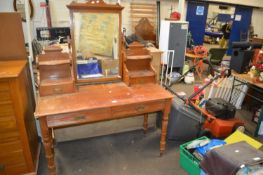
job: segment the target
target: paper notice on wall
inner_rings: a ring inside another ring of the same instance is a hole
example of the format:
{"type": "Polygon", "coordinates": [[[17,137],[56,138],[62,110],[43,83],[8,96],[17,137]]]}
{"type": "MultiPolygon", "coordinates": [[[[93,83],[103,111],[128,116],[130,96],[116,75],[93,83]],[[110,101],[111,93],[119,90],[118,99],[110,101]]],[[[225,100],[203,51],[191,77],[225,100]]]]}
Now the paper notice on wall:
{"type": "Polygon", "coordinates": [[[204,15],[204,10],[205,10],[204,6],[197,6],[196,9],[196,15],[204,15]]]}
{"type": "Polygon", "coordinates": [[[235,21],[241,21],[242,15],[236,15],[235,17],[235,21]]]}

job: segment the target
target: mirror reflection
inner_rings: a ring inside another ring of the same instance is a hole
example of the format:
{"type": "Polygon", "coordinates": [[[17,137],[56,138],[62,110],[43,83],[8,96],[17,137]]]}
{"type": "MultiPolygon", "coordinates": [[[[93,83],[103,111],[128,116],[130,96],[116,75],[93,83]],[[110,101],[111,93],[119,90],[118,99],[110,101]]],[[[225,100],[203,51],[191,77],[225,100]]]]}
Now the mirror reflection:
{"type": "Polygon", "coordinates": [[[79,79],[102,78],[119,76],[119,18],[118,14],[112,13],[73,13],[74,23],[74,31],[75,51],[77,71],[77,78],[79,79]]]}

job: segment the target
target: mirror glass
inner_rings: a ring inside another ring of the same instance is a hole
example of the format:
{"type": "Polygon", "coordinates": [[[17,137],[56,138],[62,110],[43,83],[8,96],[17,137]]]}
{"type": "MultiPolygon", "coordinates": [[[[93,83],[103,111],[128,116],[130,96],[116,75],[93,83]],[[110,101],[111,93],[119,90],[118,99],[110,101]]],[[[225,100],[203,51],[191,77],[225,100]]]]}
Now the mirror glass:
{"type": "Polygon", "coordinates": [[[119,77],[119,26],[119,15],[116,13],[82,13],[77,12],[73,13],[74,23],[74,37],[76,64],[76,71],[78,80],[86,79],[119,77]]]}

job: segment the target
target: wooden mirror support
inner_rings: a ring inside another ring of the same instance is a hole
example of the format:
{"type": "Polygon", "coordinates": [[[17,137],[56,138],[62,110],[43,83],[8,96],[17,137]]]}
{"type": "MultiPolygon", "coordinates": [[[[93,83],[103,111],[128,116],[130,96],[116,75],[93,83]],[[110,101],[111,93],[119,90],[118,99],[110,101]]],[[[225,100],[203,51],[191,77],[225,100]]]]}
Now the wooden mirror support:
{"type": "Polygon", "coordinates": [[[101,0],[90,0],[81,4],[73,1],[70,5],[67,5],[70,11],[71,23],[71,37],[72,53],[74,76],[77,84],[106,82],[122,80],[122,68],[121,45],[122,41],[121,32],[121,12],[123,7],[118,4],[108,4],[101,0]]]}
{"type": "MultiPolygon", "coordinates": [[[[14,11],[18,12],[19,13],[20,13],[22,20],[23,21],[25,22],[26,21],[25,10],[25,4],[26,0],[13,0],[13,5],[14,11]]],[[[34,10],[32,0],[29,0],[30,15],[30,19],[32,19],[34,15],[34,10]]]]}

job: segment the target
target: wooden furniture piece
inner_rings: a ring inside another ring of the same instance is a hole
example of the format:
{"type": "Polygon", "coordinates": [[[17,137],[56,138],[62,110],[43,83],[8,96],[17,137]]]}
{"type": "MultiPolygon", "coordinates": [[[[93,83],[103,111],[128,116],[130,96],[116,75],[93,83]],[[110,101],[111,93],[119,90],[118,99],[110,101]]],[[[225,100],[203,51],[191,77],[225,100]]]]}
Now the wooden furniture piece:
{"type": "Polygon", "coordinates": [[[154,26],[152,25],[151,24],[148,18],[147,18],[144,17],[139,20],[138,25],[135,26],[135,34],[143,38],[144,40],[149,42],[155,45],[155,47],[157,43],[156,42],[156,36],[154,26]]]}
{"type": "Polygon", "coordinates": [[[102,0],[89,0],[84,3],[78,3],[74,1],[69,6],[71,21],[72,53],[74,76],[77,84],[113,81],[121,80],[122,76],[121,39],[121,20],[122,22],[121,13],[123,7],[118,4],[107,4],[102,0]]]}
{"type": "Polygon", "coordinates": [[[152,56],[151,56],[149,51],[141,44],[138,42],[132,42],[134,43],[130,44],[128,49],[127,49],[125,54],[123,64],[124,62],[123,69],[123,81],[129,86],[136,84],[149,83],[156,83],[156,74],[154,70],[151,65],[152,56]]]}
{"type": "Polygon", "coordinates": [[[76,91],[74,80],[72,73],[71,64],[71,60],[69,54],[70,53],[62,53],[62,49],[60,47],[50,46],[44,50],[45,52],[44,54],[40,54],[38,57],[39,80],[39,92],[40,96],[52,95],[57,94],[71,93],[76,91]]]}
{"type": "MultiPolygon", "coordinates": [[[[111,84],[107,84],[84,86],[80,86],[79,92],[66,95],[61,95],[46,97],[41,97],[38,102],[35,115],[39,119],[42,133],[46,157],[48,163],[49,175],[57,175],[56,170],[52,137],[51,133],[52,129],[67,127],[84,124],[130,117],[137,115],[150,113],[158,111],[163,111],[162,126],[160,145],[160,154],[164,153],[165,149],[168,118],[168,114],[170,110],[170,107],[173,96],[167,91],[157,84],[150,84],[136,85],[129,87],[123,83],[115,83],[111,84]]],[[[147,127],[147,117],[144,122],[144,126],[147,127]]]]}
{"type": "Polygon", "coordinates": [[[263,82],[254,82],[253,80],[248,73],[245,73],[241,74],[237,73],[234,71],[232,71],[231,74],[235,77],[243,80],[258,87],[263,89],[263,82]]]}
{"type": "Polygon", "coordinates": [[[16,59],[14,60],[21,59],[27,59],[27,56],[25,47],[25,43],[22,26],[21,17],[19,13],[0,13],[0,24],[1,28],[0,33],[0,60],[9,60],[16,59]]]}
{"type": "Polygon", "coordinates": [[[160,81],[161,64],[161,58],[163,51],[160,50],[154,47],[148,47],[147,50],[151,53],[149,54],[153,57],[152,58],[151,64],[156,73],[156,82],[159,83],[160,81]]]}
{"type": "Polygon", "coordinates": [[[33,111],[34,111],[34,103],[32,93],[32,85],[29,76],[30,75],[27,68],[27,60],[17,60],[15,61],[0,61],[0,175],[7,175],[36,174],[37,170],[38,160],[40,150],[33,111]]]}

